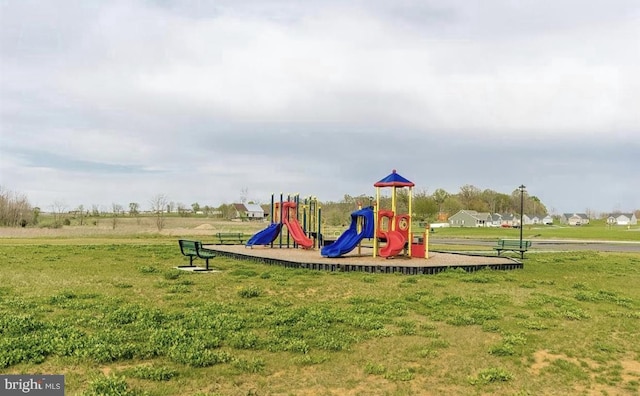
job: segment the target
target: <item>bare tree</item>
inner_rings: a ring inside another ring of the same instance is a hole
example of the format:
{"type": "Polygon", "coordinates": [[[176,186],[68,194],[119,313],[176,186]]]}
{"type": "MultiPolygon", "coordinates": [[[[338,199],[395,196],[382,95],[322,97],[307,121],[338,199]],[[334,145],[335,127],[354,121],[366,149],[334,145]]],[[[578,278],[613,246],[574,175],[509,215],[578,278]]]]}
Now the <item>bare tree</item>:
{"type": "Polygon", "coordinates": [[[139,224],[140,224],[141,221],[139,215],[139,208],[140,208],[139,204],[135,202],[131,202],[130,204],[129,202],[129,214],[130,216],[134,216],[136,219],[136,223],[139,224]]]}
{"type": "Polygon", "coordinates": [[[129,202],[129,215],[132,216],[136,216],[136,218],[139,214],[139,204],[135,202],[131,202],[130,204],[129,202]]]}
{"type": "Polygon", "coordinates": [[[187,217],[189,214],[188,210],[185,204],[179,202],[179,203],[176,204],[176,209],[180,217],[187,217]]]}
{"type": "Polygon", "coordinates": [[[51,206],[54,219],[53,227],[58,228],[62,227],[64,214],[66,210],[66,205],[64,202],[60,201],[55,201],[51,206]]]}
{"type": "Polygon", "coordinates": [[[441,188],[437,188],[432,195],[432,196],[438,207],[438,211],[441,212],[443,211],[443,205],[444,203],[450,195],[448,192],[441,188]]]}
{"type": "Polygon", "coordinates": [[[82,205],[80,205],[76,208],[75,213],[75,214],[79,222],[80,227],[81,226],[84,225],[85,211],[84,206],[82,205]]]}
{"type": "Polygon", "coordinates": [[[163,194],[158,194],[152,198],[151,203],[151,207],[156,217],[156,224],[158,231],[162,231],[165,225],[166,215],[165,211],[169,205],[167,196],[163,194]]]}
{"type": "MultiPolygon", "coordinates": [[[[29,222],[28,218],[29,218],[32,212],[31,206],[24,195],[5,190],[0,185],[0,225],[7,226],[20,226],[25,227],[29,222]]],[[[34,215],[33,220],[36,220],[34,215]]]]}
{"type": "Polygon", "coordinates": [[[120,204],[113,203],[112,206],[112,229],[115,229],[117,225],[119,215],[123,213],[123,208],[120,204]]]}
{"type": "Polygon", "coordinates": [[[240,203],[244,204],[247,203],[249,192],[249,191],[248,187],[244,187],[241,189],[240,198],[240,203]]]}
{"type": "Polygon", "coordinates": [[[473,185],[468,184],[461,186],[458,196],[459,200],[465,209],[470,209],[479,210],[475,208],[482,205],[480,198],[481,194],[481,190],[473,185]]]}
{"type": "Polygon", "coordinates": [[[91,215],[94,219],[93,221],[93,225],[98,226],[99,224],[100,210],[98,205],[94,204],[92,204],[91,215]]]}
{"type": "Polygon", "coordinates": [[[592,209],[587,207],[585,210],[585,213],[589,219],[595,219],[597,218],[597,214],[596,211],[592,210],[592,209]]]}

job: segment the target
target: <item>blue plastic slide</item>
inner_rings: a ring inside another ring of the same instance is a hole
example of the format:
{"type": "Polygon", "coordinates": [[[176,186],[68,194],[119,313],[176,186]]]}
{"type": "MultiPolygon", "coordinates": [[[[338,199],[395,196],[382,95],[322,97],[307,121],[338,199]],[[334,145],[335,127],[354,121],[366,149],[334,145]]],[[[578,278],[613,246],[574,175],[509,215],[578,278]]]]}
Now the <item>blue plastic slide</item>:
{"type": "Polygon", "coordinates": [[[321,255],[325,257],[339,257],[353,250],[360,242],[364,238],[373,238],[374,234],[374,216],[373,207],[367,207],[351,213],[351,226],[333,243],[331,245],[325,246],[321,249],[321,255]],[[358,218],[363,218],[362,230],[358,233],[358,218]]]}
{"type": "Polygon", "coordinates": [[[272,223],[266,228],[260,231],[254,235],[247,241],[246,246],[263,245],[267,245],[271,243],[276,239],[280,232],[282,227],[282,223],[272,223]]]}

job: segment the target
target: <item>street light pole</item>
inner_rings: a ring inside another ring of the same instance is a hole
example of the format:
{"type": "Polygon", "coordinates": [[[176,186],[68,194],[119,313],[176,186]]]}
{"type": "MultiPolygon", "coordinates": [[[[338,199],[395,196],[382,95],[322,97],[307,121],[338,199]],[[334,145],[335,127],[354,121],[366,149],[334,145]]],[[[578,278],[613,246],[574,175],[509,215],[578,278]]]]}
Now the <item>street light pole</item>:
{"type": "Polygon", "coordinates": [[[526,187],[523,184],[518,187],[520,191],[520,196],[521,200],[520,205],[520,249],[524,248],[523,247],[523,218],[524,198],[524,192],[526,187]]]}

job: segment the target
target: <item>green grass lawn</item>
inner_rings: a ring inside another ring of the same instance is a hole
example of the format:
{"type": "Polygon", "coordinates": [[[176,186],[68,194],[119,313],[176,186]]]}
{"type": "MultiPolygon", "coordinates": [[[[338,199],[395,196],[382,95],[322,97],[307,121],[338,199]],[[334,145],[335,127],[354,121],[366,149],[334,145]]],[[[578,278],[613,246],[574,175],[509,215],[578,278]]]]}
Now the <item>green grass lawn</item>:
{"type": "MultiPolygon", "coordinates": [[[[532,240],[539,239],[570,239],[593,240],[624,241],[640,241],[640,226],[632,226],[628,228],[621,226],[607,226],[602,220],[596,220],[587,225],[581,226],[553,225],[549,226],[543,225],[525,225],[522,231],[523,238],[532,240]]],[[[484,228],[466,227],[449,227],[447,228],[437,228],[432,235],[435,238],[446,238],[451,237],[458,238],[491,239],[493,240],[503,238],[518,239],[520,234],[520,229],[491,227],[484,228]]]]}
{"type": "Polygon", "coordinates": [[[21,241],[0,238],[0,374],[19,373],[65,374],[67,395],[442,395],[494,394],[499,395],[583,394],[640,395],[640,254],[614,254],[579,252],[529,254],[523,270],[466,272],[451,271],[431,276],[413,276],[297,270],[218,258],[212,264],[222,272],[194,274],[172,268],[185,262],[173,237],[129,240],[34,239],[21,241]]]}

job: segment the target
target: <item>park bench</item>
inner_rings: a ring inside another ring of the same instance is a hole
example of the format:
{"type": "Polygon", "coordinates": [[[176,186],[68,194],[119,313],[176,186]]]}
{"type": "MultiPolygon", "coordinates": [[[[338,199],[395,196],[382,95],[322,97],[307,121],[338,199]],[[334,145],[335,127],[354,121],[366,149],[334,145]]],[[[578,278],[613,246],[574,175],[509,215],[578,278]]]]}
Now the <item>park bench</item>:
{"type": "Polygon", "coordinates": [[[511,251],[520,253],[520,259],[524,258],[524,254],[532,244],[531,241],[523,240],[522,241],[514,239],[500,239],[497,244],[493,249],[497,251],[498,256],[500,256],[502,251],[511,251]]]}
{"type": "Polygon", "coordinates": [[[189,266],[179,266],[183,268],[186,267],[194,267],[193,262],[194,258],[204,259],[206,263],[205,271],[209,271],[209,259],[215,257],[215,253],[213,250],[207,249],[203,247],[201,241],[183,240],[179,240],[180,249],[183,255],[189,257],[189,266]]]}
{"type": "Polygon", "coordinates": [[[243,233],[239,233],[235,232],[237,233],[218,233],[217,232],[216,237],[218,241],[218,244],[243,244],[245,240],[244,235],[243,233]]]}

